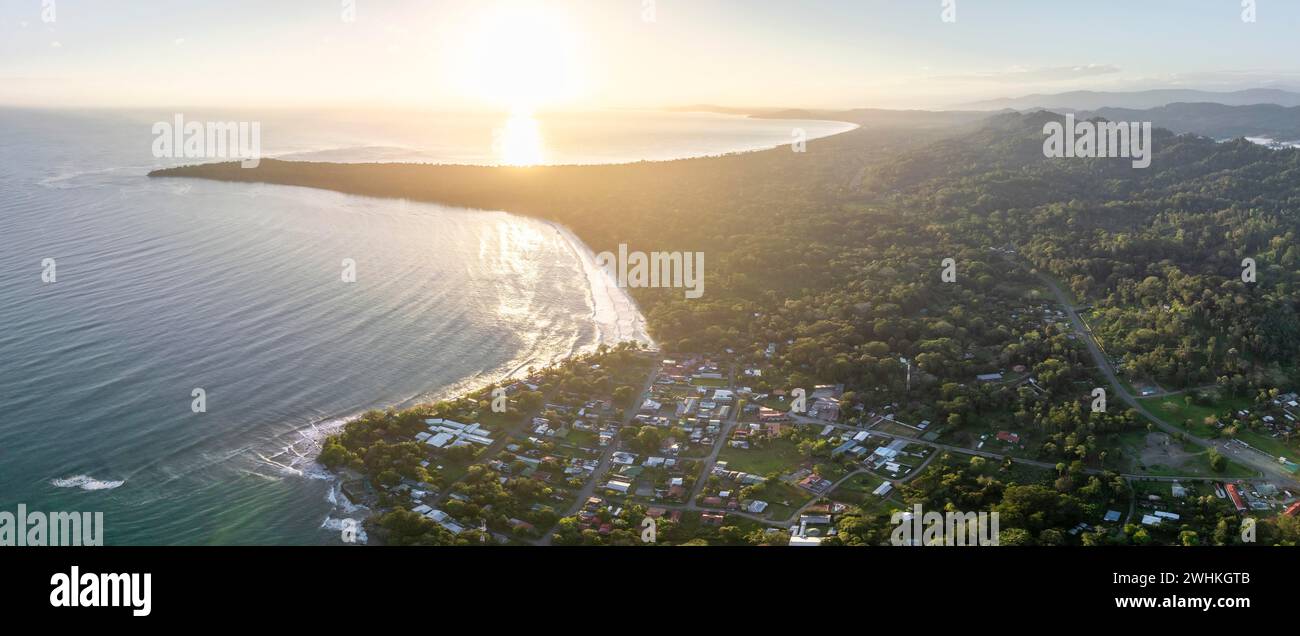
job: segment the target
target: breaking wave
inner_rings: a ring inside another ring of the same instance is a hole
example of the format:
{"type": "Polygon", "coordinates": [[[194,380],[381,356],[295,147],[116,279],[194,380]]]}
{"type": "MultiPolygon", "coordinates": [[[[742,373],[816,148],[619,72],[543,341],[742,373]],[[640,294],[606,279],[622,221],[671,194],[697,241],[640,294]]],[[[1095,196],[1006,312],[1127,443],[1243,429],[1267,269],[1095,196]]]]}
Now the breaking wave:
{"type": "Polygon", "coordinates": [[[124,484],[126,480],[100,480],[84,474],[71,477],[50,480],[50,485],[60,488],[78,488],[89,491],[104,490],[109,490],[117,488],[124,484]]]}

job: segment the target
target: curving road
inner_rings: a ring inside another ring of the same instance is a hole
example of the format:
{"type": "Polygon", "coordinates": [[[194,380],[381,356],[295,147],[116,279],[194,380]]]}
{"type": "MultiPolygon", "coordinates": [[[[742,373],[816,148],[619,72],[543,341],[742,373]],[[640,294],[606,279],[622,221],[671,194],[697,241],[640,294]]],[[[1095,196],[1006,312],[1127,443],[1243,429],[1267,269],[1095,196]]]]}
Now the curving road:
{"type": "MultiPolygon", "coordinates": [[[[1293,488],[1300,487],[1300,482],[1280,467],[1273,458],[1252,449],[1242,449],[1225,440],[1214,441],[1194,436],[1188,431],[1167,423],[1153,414],[1125,389],[1091,331],[1086,326],[1067,296],[1054,280],[1042,273],[1034,271],[1035,275],[1049,288],[1066,313],[1075,331],[1084,341],[1098,368],[1111,386],[1111,391],[1125,403],[1166,433],[1184,438],[1202,447],[1218,449],[1221,453],[1260,472],[1266,477],[1293,488]]],[[[1003,253],[1003,258],[1013,265],[1024,267],[1003,253]]],[[[1143,479],[1147,476],[1136,476],[1143,479]]]]}

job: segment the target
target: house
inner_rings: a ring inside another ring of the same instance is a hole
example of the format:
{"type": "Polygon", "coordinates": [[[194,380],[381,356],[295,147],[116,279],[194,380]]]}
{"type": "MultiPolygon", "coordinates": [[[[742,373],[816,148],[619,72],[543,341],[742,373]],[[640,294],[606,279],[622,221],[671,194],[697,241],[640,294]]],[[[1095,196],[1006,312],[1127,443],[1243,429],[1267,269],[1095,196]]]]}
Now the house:
{"type": "Polygon", "coordinates": [[[834,457],[849,451],[858,445],[854,439],[850,439],[832,450],[831,456],[834,457]]]}
{"type": "Polygon", "coordinates": [[[810,546],[820,546],[823,537],[804,537],[792,534],[788,545],[791,546],[805,547],[810,546]]]}
{"type": "Polygon", "coordinates": [[[815,474],[813,474],[806,477],[798,483],[799,486],[818,494],[822,494],[828,490],[834,484],[829,480],[825,479],[815,474]]]}
{"type": "Polygon", "coordinates": [[[1142,525],[1151,526],[1158,526],[1161,522],[1161,518],[1156,516],[1150,515],[1143,515],[1141,521],[1142,525]]]}
{"type": "Polygon", "coordinates": [[[1018,434],[1006,431],[1000,431],[996,434],[996,438],[1000,441],[1006,442],[1014,444],[1019,443],[1020,437],[1018,434]]]}
{"type": "Polygon", "coordinates": [[[442,418],[425,419],[429,434],[423,441],[427,444],[439,448],[461,446],[471,444],[490,445],[494,441],[488,436],[491,432],[477,423],[465,424],[442,418]]]}
{"type": "Polygon", "coordinates": [[[902,450],[909,443],[905,440],[894,440],[888,445],[879,447],[873,451],[869,460],[875,462],[876,468],[885,463],[894,461],[902,450]]]}
{"type": "Polygon", "coordinates": [[[1117,522],[1121,519],[1121,514],[1119,511],[1109,510],[1105,514],[1102,521],[1109,522],[1117,522]]]}
{"type": "Polygon", "coordinates": [[[1226,491],[1234,506],[1239,513],[1244,512],[1247,508],[1244,500],[1235,484],[1228,484],[1226,487],[1226,491]]]}
{"type": "Polygon", "coordinates": [[[894,486],[891,482],[885,481],[876,488],[871,494],[881,497],[887,496],[894,486]]]}
{"type": "Polygon", "coordinates": [[[449,515],[442,510],[432,509],[425,513],[424,516],[437,523],[454,534],[459,534],[467,529],[457,522],[449,515]]]}
{"type": "MultiPolygon", "coordinates": [[[[757,514],[761,514],[768,506],[767,502],[760,500],[752,500],[746,505],[745,510],[750,513],[757,514]]],[[[1297,504],[1297,506],[1293,506],[1293,508],[1299,508],[1300,504],[1297,504]]]]}
{"type": "Polygon", "coordinates": [[[1294,517],[1300,514],[1300,502],[1296,502],[1287,507],[1283,515],[1289,517],[1294,517]]]}
{"type": "Polygon", "coordinates": [[[723,524],[725,517],[724,513],[705,512],[701,514],[700,519],[701,525],[720,526],[723,524]]]}
{"type": "Polygon", "coordinates": [[[983,382],[993,382],[1000,381],[1004,378],[1002,373],[989,373],[987,374],[981,374],[976,376],[976,380],[983,382]]]}

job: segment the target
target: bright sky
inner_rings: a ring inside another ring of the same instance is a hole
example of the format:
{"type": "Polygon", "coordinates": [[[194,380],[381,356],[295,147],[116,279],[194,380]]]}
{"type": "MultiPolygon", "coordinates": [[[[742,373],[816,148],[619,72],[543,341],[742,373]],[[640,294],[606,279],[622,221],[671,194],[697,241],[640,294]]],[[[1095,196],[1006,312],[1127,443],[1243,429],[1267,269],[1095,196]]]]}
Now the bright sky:
{"type": "Polygon", "coordinates": [[[1256,22],[1242,21],[1243,0],[441,0],[0,0],[0,104],[51,106],[411,106],[428,108],[649,107],[707,103],[734,106],[848,107],[945,107],[978,99],[1083,89],[1120,90],[1178,87],[1224,90],[1267,86],[1300,88],[1300,1],[1257,0],[1256,22]],[[944,4],[956,4],[955,22],[943,21],[944,4]]]}

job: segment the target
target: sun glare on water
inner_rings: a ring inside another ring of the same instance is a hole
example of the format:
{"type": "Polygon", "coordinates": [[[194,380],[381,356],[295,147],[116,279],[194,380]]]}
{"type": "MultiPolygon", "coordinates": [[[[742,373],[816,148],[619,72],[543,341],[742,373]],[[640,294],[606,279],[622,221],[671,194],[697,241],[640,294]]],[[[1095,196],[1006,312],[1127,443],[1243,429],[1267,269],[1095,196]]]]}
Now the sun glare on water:
{"type": "Polygon", "coordinates": [[[539,122],[531,113],[521,111],[512,114],[501,127],[494,132],[494,154],[502,164],[513,166],[528,166],[544,163],[544,145],[539,122]]]}

